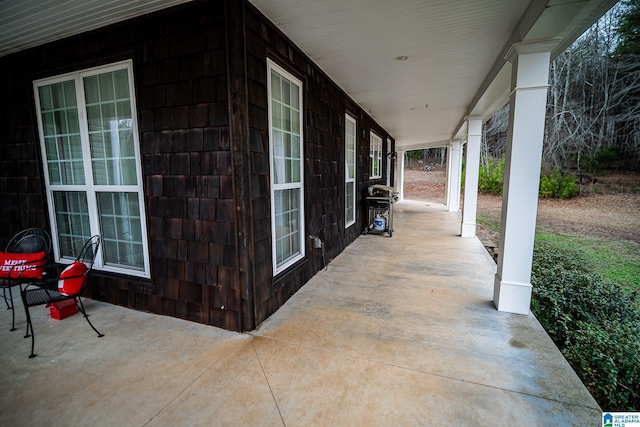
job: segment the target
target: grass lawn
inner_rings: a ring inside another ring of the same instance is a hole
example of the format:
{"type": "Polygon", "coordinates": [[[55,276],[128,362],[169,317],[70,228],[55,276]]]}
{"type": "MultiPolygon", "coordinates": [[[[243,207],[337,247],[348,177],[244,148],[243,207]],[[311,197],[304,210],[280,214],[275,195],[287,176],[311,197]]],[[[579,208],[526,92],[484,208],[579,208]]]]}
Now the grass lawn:
{"type": "MultiPolygon", "coordinates": [[[[635,290],[638,294],[638,302],[640,306],[640,244],[630,241],[608,240],[586,237],[580,237],[563,234],[553,234],[537,232],[536,239],[546,241],[561,248],[576,248],[581,249],[595,270],[594,272],[628,290],[635,290]]],[[[499,218],[485,215],[478,215],[477,223],[494,232],[499,232],[500,225],[499,218]]]]}
{"type": "Polygon", "coordinates": [[[640,245],[633,242],[628,242],[613,240],[604,240],[564,235],[545,234],[540,232],[536,234],[536,239],[547,241],[561,248],[576,248],[581,249],[594,269],[594,272],[628,290],[637,292],[640,305],[640,245]]]}

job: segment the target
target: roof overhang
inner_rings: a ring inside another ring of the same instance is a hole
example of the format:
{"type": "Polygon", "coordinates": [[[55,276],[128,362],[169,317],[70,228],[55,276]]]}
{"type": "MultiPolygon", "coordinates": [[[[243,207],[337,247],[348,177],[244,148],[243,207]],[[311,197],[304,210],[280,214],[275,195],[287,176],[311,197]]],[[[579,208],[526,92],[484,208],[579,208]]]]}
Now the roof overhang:
{"type": "MultiPolygon", "coordinates": [[[[314,61],[335,82],[395,138],[398,151],[447,145],[451,140],[464,139],[466,116],[478,116],[486,120],[507,101],[511,74],[510,64],[505,57],[512,44],[523,41],[556,40],[551,57],[557,56],[613,5],[616,0],[409,0],[387,1],[357,0],[249,0],[314,61]]],[[[190,1],[186,0],[5,0],[0,3],[0,57],[16,52],[190,1]]]]}

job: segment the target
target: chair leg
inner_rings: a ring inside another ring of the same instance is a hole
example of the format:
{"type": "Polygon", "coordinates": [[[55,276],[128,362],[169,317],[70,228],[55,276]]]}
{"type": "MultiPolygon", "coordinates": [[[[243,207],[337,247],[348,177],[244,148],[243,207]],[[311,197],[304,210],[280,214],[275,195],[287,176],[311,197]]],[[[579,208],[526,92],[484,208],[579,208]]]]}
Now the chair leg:
{"type": "Polygon", "coordinates": [[[10,309],[12,312],[12,326],[10,330],[10,331],[14,331],[16,329],[15,326],[15,313],[14,304],[12,296],[12,292],[11,287],[8,287],[9,297],[10,307],[8,303],[6,295],[7,288],[4,289],[3,295],[8,308],[6,309],[10,309]]]}
{"type": "MultiPolygon", "coordinates": [[[[8,310],[12,308],[10,306],[7,299],[6,294],[7,287],[3,287],[3,296],[7,309],[8,310]]],[[[3,278],[3,284],[6,285],[6,281],[5,283],[3,278]]]]}
{"type": "Polygon", "coordinates": [[[78,296],[76,299],[76,305],[83,315],[93,330],[97,333],[99,338],[104,336],[104,334],[100,333],[93,325],[90,321],[83,304],[81,298],[78,296]]]}
{"type": "Polygon", "coordinates": [[[33,358],[37,356],[34,352],[35,337],[33,332],[33,328],[30,318],[29,321],[28,327],[30,327],[31,331],[31,353],[29,356],[29,358],[33,358]]]}
{"type": "Polygon", "coordinates": [[[32,322],[31,320],[27,302],[25,300],[24,294],[22,297],[25,310],[25,312],[27,320],[27,332],[25,336],[23,337],[26,338],[31,337],[31,352],[29,356],[29,358],[33,358],[37,356],[34,352],[35,337],[34,335],[32,322]]]}

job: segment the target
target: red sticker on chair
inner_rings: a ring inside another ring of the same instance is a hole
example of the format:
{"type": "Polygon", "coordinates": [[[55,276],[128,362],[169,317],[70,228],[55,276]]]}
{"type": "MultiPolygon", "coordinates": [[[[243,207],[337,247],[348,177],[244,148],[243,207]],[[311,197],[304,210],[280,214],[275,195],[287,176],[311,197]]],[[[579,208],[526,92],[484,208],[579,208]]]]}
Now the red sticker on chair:
{"type": "Polygon", "coordinates": [[[58,291],[64,295],[74,295],[80,291],[86,278],[84,275],[88,269],[84,263],[78,261],[74,262],[63,270],[59,277],[58,284],[58,291]]]}
{"type": "Polygon", "coordinates": [[[41,279],[44,271],[44,266],[46,262],[46,252],[26,253],[20,253],[0,252],[0,278],[7,279],[41,279]]]}

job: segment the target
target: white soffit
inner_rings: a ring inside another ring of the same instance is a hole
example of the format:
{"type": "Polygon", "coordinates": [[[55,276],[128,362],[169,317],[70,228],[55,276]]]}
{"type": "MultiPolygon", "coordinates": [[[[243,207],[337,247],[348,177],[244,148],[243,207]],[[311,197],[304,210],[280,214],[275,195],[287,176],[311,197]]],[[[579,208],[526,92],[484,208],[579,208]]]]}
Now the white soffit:
{"type": "MultiPolygon", "coordinates": [[[[493,112],[506,102],[511,69],[503,57],[514,42],[560,37],[555,56],[615,4],[615,0],[291,0],[249,0],[397,140],[397,149],[420,148],[446,145],[450,140],[464,136],[465,116],[476,115],[488,119],[493,112]],[[401,56],[407,56],[405,61],[395,60],[401,56]]],[[[0,57],[6,55],[186,2],[191,0],[0,0],[0,57]]]]}
{"type": "Polygon", "coordinates": [[[9,54],[112,24],[186,2],[192,0],[0,0],[0,56],[5,56],[9,54]]]}
{"type": "Polygon", "coordinates": [[[250,0],[254,5],[271,20],[396,139],[397,150],[447,145],[451,140],[463,135],[465,116],[477,115],[486,119],[506,102],[510,80],[510,66],[503,57],[514,42],[560,37],[559,48],[564,49],[616,2],[612,0],[408,0],[397,1],[375,0],[250,0]],[[408,56],[405,61],[394,60],[399,56],[408,56]]]}
{"type": "Polygon", "coordinates": [[[529,6],[530,0],[405,0],[401,1],[359,0],[252,0],[253,4],[267,16],[395,138],[398,145],[410,145],[448,142],[470,102],[529,6]],[[395,60],[400,56],[407,56],[405,61],[395,60]]]}

